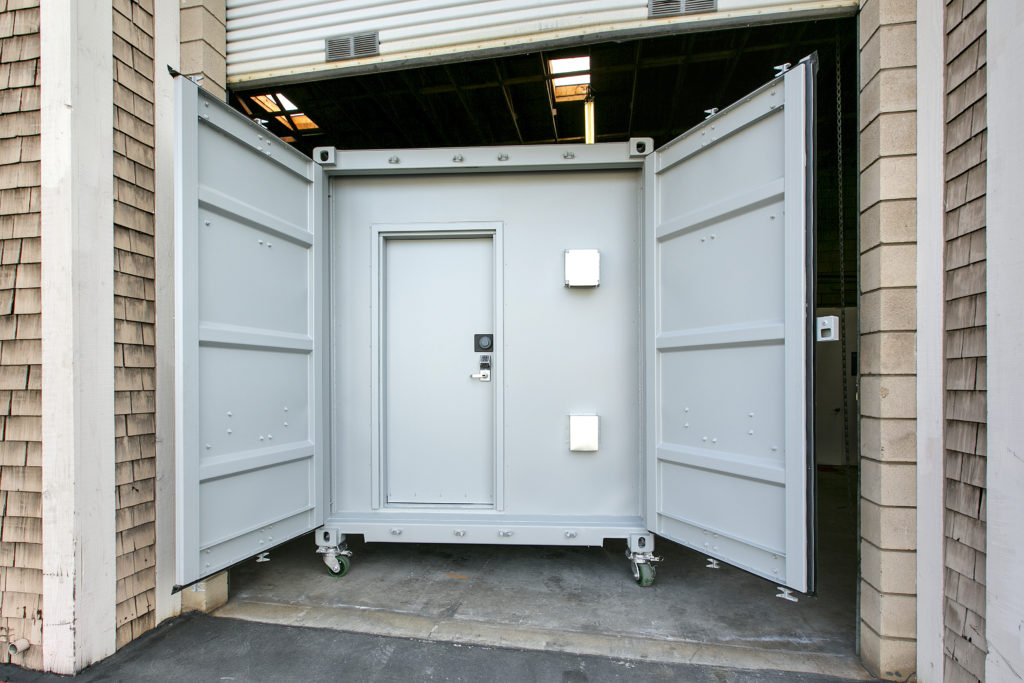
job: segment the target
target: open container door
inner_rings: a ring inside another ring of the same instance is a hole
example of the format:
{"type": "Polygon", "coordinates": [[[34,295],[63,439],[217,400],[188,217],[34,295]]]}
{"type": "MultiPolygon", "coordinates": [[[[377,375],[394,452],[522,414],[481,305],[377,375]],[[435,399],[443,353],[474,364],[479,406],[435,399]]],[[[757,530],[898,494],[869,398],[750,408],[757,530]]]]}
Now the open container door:
{"type": "Polygon", "coordinates": [[[323,171],[318,165],[181,76],[176,81],[175,274],[176,400],[176,581],[181,587],[319,526],[324,518],[325,457],[323,303],[327,275],[323,223],[325,208],[323,171]]]}
{"type": "Polygon", "coordinates": [[[647,525],[651,531],[797,591],[813,592],[813,478],[809,322],[813,268],[811,253],[813,193],[813,80],[816,60],[812,57],[645,158],[645,340],[647,399],[647,525]]]}

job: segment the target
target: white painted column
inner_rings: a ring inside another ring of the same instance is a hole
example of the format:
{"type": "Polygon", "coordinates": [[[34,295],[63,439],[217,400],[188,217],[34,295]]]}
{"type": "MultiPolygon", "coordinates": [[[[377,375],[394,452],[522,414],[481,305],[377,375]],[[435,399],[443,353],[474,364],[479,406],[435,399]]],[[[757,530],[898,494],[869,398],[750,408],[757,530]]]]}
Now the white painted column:
{"type": "Polygon", "coordinates": [[[987,3],[987,83],[988,151],[987,174],[987,332],[988,354],[987,391],[987,510],[986,625],[987,646],[986,675],[987,683],[1024,680],[1024,491],[1024,422],[1021,405],[1024,398],[1024,235],[1024,133],[1019,122],[1024,103],[1021,74],[1024,69],[1024,8],[1019,1],[991,0],[987,3]]]}
{"type": "Polygon", "coordinates": [[[174,154],[175,144],[174,81],[165,66],[179,69],[179,0],[156,0],[154,8],[155,40],[155,145],[156,351],[156,430],[156,618],[157,622],[179,614],[181,607],[181,595],[172,593],[175,577],[175,412],[174,257],[174,154]]]}
{"type": "Polygon", "coordinates": [[[41,57],[42,403],[43,663],[46,670],[69,675],[115,651],[115,527],[113,313],[113,117],[112,11],[108,0],[46,0],[41,3],[41,57]]]}
{"type": "Polygon", "coordinates": [[[943,681],[944,483],[944,381],[944,173],[944,4],[928,0],[917,0],[917,378],[917,674],[920,681],[943,681]]]}

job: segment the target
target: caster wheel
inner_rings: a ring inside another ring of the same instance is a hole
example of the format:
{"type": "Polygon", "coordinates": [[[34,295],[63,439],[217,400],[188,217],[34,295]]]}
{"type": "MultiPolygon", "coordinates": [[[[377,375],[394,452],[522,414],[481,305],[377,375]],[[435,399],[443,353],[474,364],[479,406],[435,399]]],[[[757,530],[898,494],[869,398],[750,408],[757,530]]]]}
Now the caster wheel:
{"type": "Polygon", "coordinates": [[[633,563],[633,572],[634,578],[639,586],[644,587],[648,587],[652,585],[656,574],[655,569],[650,563],[633,563]]]}
{"type": "Polygon", "coordinates": [[[350,567],[351,563],[349,557],[342,555],[333,556],[331,555],[324,555],[324,561],[329,574],[338,577],[342,577],[346,575],[350,567]]]}

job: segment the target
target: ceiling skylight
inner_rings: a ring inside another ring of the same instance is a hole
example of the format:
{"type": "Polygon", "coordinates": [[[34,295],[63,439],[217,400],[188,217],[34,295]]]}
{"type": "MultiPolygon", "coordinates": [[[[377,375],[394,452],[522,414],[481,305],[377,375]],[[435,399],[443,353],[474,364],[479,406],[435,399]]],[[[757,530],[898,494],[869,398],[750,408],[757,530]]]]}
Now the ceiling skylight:
{"type": "Polygon", "coordinates": [[[287,129],[291,131],[314,131],[320,127],[306,115],[298,110],[298,106],[282,93],[268,93],[266,94],[250,96],[251,101],[268,113],[275,114],[274,119],[287,129]]]}
{"type": "Polygon", "coordinates": [[[588,93],[591,78],[589,73],[585,73],[590,69],[590,56],[555,59],[549,60],[549,68],[552,75],[561,74],[569,74],[564,76],[559,76],[552,79],[553,93],[556,102],[579,101],[585,99],[588,93]]]}

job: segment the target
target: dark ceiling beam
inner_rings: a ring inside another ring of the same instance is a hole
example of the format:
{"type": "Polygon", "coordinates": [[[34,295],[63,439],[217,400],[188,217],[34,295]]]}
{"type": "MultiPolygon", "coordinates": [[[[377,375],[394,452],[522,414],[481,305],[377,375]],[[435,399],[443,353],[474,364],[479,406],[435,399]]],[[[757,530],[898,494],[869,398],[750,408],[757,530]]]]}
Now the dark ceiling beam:
{"type": "Polygon", "coordinates": [[[670,97],[669,115],[666,123],[665,136],[670,137],[669,132],[677,127],[677,113],[687,76],[687,68],[690,62],[694,39],[692,35],[682,35],[680,39],[680,49],[682,58],[677,67],[674,85],[670,97]]]}
{"type": "MultiPolygon", "coordinates": [[[[651,58],[641,61],[639,68],[645,69],[675,66],[684,61],[691,63],[703,63],[725,61],[733,55],[731,49],[694,55],[651,58]]],[[[535,75],[511,77],[505,80],[506,85],[525,85],[554,79],[573,74],[533,74],[535,75]]],[[[593,76],[597,76],[618,73],[630,72],[634,69],[632,64],[621,64],[594,68],[587,71],[577,73],[589,73],[593,76]]],[[[493,81],[484,81],[476,83],[459,85],[464,90],[470,90],[500,87],[501,83],[493,81]]],[[[432,94],[442,92],[450,92],[452,87],[448,85],[439,85],[423,89],[423,94],[432,94]]]]}
{"type": "MultiPolygon", "coordinates": [[[[330,111],[332,116],[326,117],[332,120],[336,117],[348,122],[349,128],[355,130],[368,142],[375,138],[369,133],[363,125],[363,117],[353,116],[348,107],[333,105],[332,103],[330,111]]],[[[327,89],[321,81],[310,85],[314,90],[313,102],[333,102],[327,89]]],[[[335,138],[331,143],[344,148],[344,142],[335,138]]],[[[337,135],[333,130],[332,134],[337,135]]]]}
{"type": "MultiPolygon", "coordinates": [[[[568,143],[583,143],[585,139],[583,135],[562,137],[558,141],[549,138],[543,139],[530,140],[528,144],[545,144],[568,143]]],[[[608,141],[622,141],[627,135],[623,130],[618,132],[604,133],[596,134],[595,139],[597,142],[608,141]]]]}
{"type": "Polygon", "coordinates": [[[400,119],[395,116],[390,110],[390,100],[387,101],[389,106],[386,107],[382,102],[380,97],[372,97],[373,93],[369,89],[368,83],[361,83],[364,93],[370,95],[370,99],[379,111],[384,114],[390,125],[390,129],[397,131],[400,136],[404,141],[404,145],[411,145],[411,141],[407,132],[400,119]]]}
{"type": "Polygon", "coordinates": [[[554,100],[553,87],[548,79],[550,75],[548,69],[548,60],[542,50],[539,54],[542,75],[546,78],[544,84],[553,132],[553,143],[559,143],[559,136],[557,122],[557,111],[554,100]]]}
{"type": "Polygon", "coordinates": [[[722,102],[724,99],[743,55],[750,36],[750,32],[743,32],[738,35],[738,39],[733,38],[736,46],[736,51],[726,67],[724,75],[710,107],[722,107],[729,103],[722,102]]]}
{"type": "Polygon", "coordinates": [[[410,74],[412,70],[403,70],[399,72],[408,89],[408,93],[416,101],[420,108],[427,116],[430,120],[437,134],[444,142],[444,146],[453,146],[449,131],[449,127],[442,123],[430,98],[426,98],[420,93],[420,89],[413,84],[410,74]]]}
{"type": "Polygon", "coordinates": [[[772,54],[768,66],[773,67],[781,64],[788,57],[792,59],[793,47],[800,44],[807,29],[807,25],[805,21],[804,23],[792,24],[787,26],[784,35],[788,32],[790,40],[764,47],[764,51],[770,50],[772,54]]]}
{"type": "Polygon", "coordinates": [[[638,89],[640,61],[642,52],[643,41],[637,41],[635,45],[631,94],[628,113],[627,136],[631,136],[632,134],[635,108],[638,89]]]}
{"type": "MultiPolygon", "coordinates": [[[[734,51],[729,49],[690,55],[681,55],[642,59],[638,66],[638,70],[677,66],[681,63],[695,64],[727,61],[734,56],[734,51]]],[[[447,66],[443,66],[451,83],[421,87],[418,92],[422,96],[450,93],[455,93],[460,90],[464,93],[474,90],[500,88],[501,82],[493,80],[482,81],[474,83],[457,84],[447,66]]],[[[747,50],[747,54],[754,54],[786,48],[799,48],[804,46],[816,45],[821,41],[808,40],[799,42],[794,41],[750,46],[747,50]]],[[[524,85],[543,82],[548,82],[557,76],[551,74],[541,73],[532,75],[512,77],[504,79],[505,86],[524,85]]],[[[408,95],[407,88],[393,90],[380,90],[345,96],[346,100],[357,100],[385,96],[408,95]]],[[[595,76],[627,72],[633,72],[634,64],[622,64],[593,68],[588,72],[595,76]]],[[[343,80],[361,80],[361,77],[350,77],[343,80]]],[[[333,81],[322,81],[327,85],[333,81]]]]}
{"type": "MultiPolygon", "coordinates": [[[[487,144],[488,139],[484,134],[479,124],[478,120],[468,102],[464,92],[464,88],[459,85],[447,64],[443,68],[448,78],[474,129],[481,144],[487,144]]],[[[425,88],[421,93],[428,94],[425,88]]]]}
{"type": "Polygon", "coordinates": [[[519,143],[523,144],[523,136],[520,129],[518,118],[511,96],[511,94],[505,82],[501,67],[498,61],[492,60],[493,65],[515,130],[519,143]]]}

